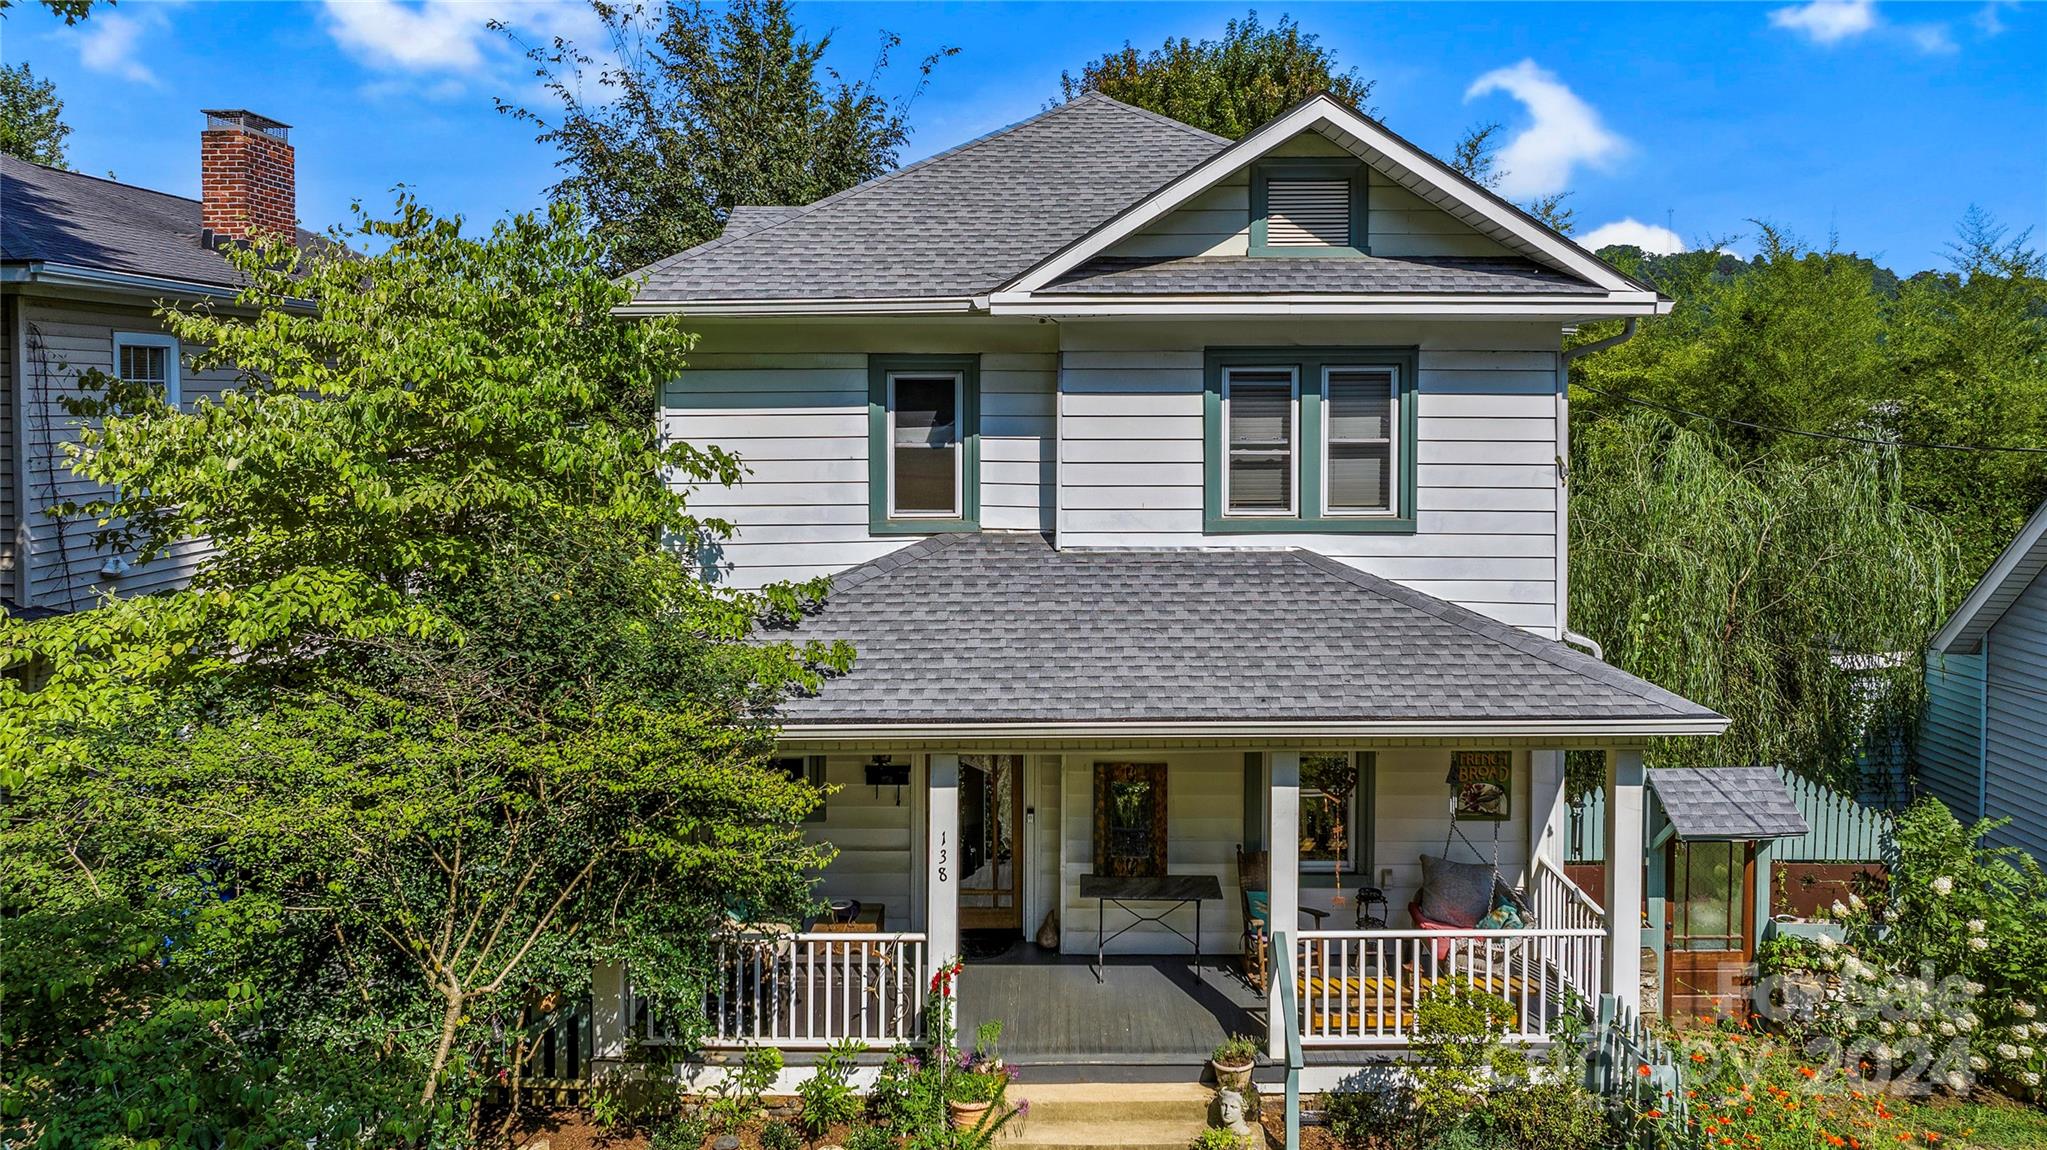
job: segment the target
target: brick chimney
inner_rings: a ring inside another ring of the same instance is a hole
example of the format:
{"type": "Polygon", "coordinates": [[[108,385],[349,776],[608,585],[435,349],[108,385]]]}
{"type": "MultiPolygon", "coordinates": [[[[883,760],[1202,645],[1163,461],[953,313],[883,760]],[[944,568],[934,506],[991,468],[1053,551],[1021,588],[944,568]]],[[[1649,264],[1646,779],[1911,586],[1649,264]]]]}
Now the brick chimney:
{"type": "Polygon", "coordinates": [[[247,240],[259,235],[279,236],[292,243],[296,238],[295,171],[294,150],[288,141],[289,125],[241,109],[204,111],[208,121],[201,137],[202,226],[213,240],[247,240]]]}

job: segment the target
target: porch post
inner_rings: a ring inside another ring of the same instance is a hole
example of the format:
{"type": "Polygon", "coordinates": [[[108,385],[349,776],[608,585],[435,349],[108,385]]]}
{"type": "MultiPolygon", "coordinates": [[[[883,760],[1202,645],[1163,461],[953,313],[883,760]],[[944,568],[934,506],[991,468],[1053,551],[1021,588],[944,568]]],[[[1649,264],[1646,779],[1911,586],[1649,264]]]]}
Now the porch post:
{"type": "Polygon", "coordinates": [[[1534,860],[1540,858],[1552,864],[1560,871],[1565,860],[1565,841],[1568,811],[1565,783],[1565,751],[1536,749],[1530,751],[1531,804],[1529,856],[1532,870],[1534,860]]]}
{"type": "Polygon", "coordinates": [[[1641,1008],[1641,963],[1644,866],[1644,771],[1642,751],[1609,749],[1606,753],[1605,845],[1607,860],[1604,906],[1607,914],[1608,934],[1603,975],[1604,989],[1639,1015],[1641,1008]]]}
{"type": "Polygon", "coordinates": [[[626,1014],[624,967],[614,964],[600,964],[594,968],[591,1001],[590,1058],[595,1062],[619,1062],[625,1058],[629,1023],[626,1014]]]}
{"type": "MultiPolygon", "coordinates": [[[[1268,923],[1271,933],[1283,931],[1292,937],[1298,934],[1300,754],[1298,750],[1277,750],[1271,753],[1268,841],[1268,923]]],[[[1295,1020],[1282,1015],[1280,991],[1281,980],[1294,978],[1292,956],[1283,954],[1279,963],[1273,964],[1268,974],[1268,1054],[1275,1059],[1286,1059],[1286,1028],[1295,1025],[1295,1020]]]]}
{"type": "Polygon", "coordinates": [[[933,754],[928,757],[926,896],[925,920],[930,971],[953,960],[959,953],[957,885],[959,868],[958,829],[959,756],[955,754],[933,754]]]}

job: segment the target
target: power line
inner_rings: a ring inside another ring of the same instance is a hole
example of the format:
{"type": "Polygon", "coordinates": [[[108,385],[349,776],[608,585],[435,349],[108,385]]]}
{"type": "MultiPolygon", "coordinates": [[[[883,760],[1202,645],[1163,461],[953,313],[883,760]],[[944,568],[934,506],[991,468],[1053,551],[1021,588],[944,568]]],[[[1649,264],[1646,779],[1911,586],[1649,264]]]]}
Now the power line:
{"type": "Polygon", "coordinates": [[[1936,450],[1986,454],[2028,454],[2047,455],[2047,447],[1978,446],[1899,440],[1888,440],[1785,427],[1694,411],[1612,392],[1587,384],[1573,381],[1571,386],[1617,401],[1691,418],[1723,423],[1754,430],[1832,441],[1888,448],[1936,450]]]}

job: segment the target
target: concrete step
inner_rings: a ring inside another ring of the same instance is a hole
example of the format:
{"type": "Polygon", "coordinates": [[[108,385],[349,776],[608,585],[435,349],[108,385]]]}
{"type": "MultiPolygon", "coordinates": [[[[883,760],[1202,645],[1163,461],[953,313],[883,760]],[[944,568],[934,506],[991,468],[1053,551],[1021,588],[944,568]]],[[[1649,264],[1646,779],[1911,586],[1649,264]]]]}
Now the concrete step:
{"type": "Polygon", "coordinates": [[[1068,1150],[1183,1150],[1205,1129],[1212,1090],[1194,1083],[1051,1083],[1034,1085],[1018,1081],[1010,1086],[1010,1101],[1029,1100],[1029,1116],[1006,1127],[997,1145],[1006,1150],[1059,1147],[1068,1150]]]}

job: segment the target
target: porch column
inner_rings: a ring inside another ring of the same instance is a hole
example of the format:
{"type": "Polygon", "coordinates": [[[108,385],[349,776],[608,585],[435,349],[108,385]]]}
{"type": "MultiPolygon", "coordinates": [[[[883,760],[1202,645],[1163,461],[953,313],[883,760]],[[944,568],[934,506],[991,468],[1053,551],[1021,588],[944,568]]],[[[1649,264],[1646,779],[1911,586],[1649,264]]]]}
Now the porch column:
{"type": "Polygon", "coordinates": [[[629,1024],[625,994],[625,971],[621,965],[601,964],[594,969],[591,999],[590,1059],[594,1062],[620,1062],[625,1058],[629,1024]]]}
{"type": "Polygon", "coordinates": [[[930,971],[952,961],[959,953],[957,885],[960,861],[958,844],[959,810],[959,756],[955,754],[933,754],[928,757],[926,891],[925,919],[930,971]]]}
{"type": "Polygon", "coordinates": [[[1561,871],[1567,853],[1564,844],[1567,831],[1568,809],[1566,790],[1565,751],[1536,749],[1530,751],[1531,803],[1529,860],[1543,859],[1561,871]]]}
{"type": "Polygon", "coordinates": [[[1644,865],[1644,771],[1642,751],[1609,749],[1606,753],[1607,776],[1606,783],[1605,842],[1607,861],[1604,904],[1609,925],[1603,975],[1604,989],[1639,1015],[1642,1006],[1640,994],[1644,865]]]}
{"type": "MultiPolygon", "coordinates": [[[[1268,840],[1268,910],[1270,931],[1297,935],[1299,928],[1299,844],[1300,754],[1296,749],[1271,752],[1268,840]]],[[[1282,1016],[1280,992],[1281,980],[1294,978],[1292,955],[1285,955],[1268,970],[1268,1055],[1283,1060],[1287,1055],[1285,1027],[1296,1025],[1295,1019],[1282,1016]]]]}

